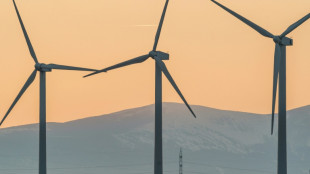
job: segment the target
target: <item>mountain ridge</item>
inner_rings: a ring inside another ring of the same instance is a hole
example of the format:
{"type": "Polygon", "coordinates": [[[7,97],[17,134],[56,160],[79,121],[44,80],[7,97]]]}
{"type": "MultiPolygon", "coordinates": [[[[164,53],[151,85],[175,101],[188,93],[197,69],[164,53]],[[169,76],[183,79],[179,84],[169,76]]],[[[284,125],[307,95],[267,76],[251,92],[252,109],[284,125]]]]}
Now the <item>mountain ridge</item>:
{"type": "MultiPolygon", "coordinates": [[[[110,113],[92,116],[90,116],[83,118],[72,120],[67,121],[63,122],[46,122],[49,124],[63,124],[72,122],[76,121],[80,121],[85,119],[92,118],[100,117],[105,116],[109,116],[120,113],[129,112],[133,110],[140,109],[148,107],[154,107],[154,104],[150,104],[148,105],[140,106],[135,108],[131,108],[125,109],[110,113]]],[[[207,108],[211,110],[224,111],[231,112],[248,114],[252,114],[264,116],[270,116],[271,118],[271,113],[269,114],[265,114],[250,112],[239,111],[233,110],[222,109],[214,108],[206,106],[200,105],[190,105],[193,107],[200,107],[207,108]]],[[[291,112],[297,110],[299,111],[305,109],[310,110],[310,105],[307,105],[303,106],[289,110],[286,112],[291,112]]],[[[22,126],[33,126],[39,124],[37,123],[30,123],[32,124],[27,124],[14,126],[2,128],[0,129],[16,128],[22,126]]],[[[183,105],[182,103],[168,102],[163,102],[163,104],[178,104],[183,105]]],[[[275,116],[277,116],[277,113],[275,113],[275,116]]],[[[199,114],[198,117],[199,119],[199,114]]]]}
{"type": "MultiPolygon", "coordinates": [[[[183,104],[175,103],[163,103],[163,134],[164,168],[167,174],[177,172],[179,147],[182,147],[184,155],[184,172],[197,172],[241,174],[256,174],[260,171],[266,171],[260,173],[275,173],[276,169],[277,137],[277,131],[271,137],[270,132],[271,118],[269,114],[259,114],[222,110],[196,105],[192,106],[198,117],[195,119],[183,104]],[[247,170],[238,170],[234,168],[245,169],[247,170]]],[[[154,104],[117,112],[60,123],[51,122],[47,124],[47,144],[49,173],[53,174],[72,173],[87,173],[91,174],[100,173],[118,174],[127,173],[152,173],[154,144],[154,104]],[[116,166],[108,167],[85,169],[80,166],[116,166]],[[67,171],[54,168],[74,168],[67,171]]],[[[38,141],[38,124],[29,124],[29,125],[0,129],[0,165],[0,169],[7,168],[16,169],[31,166],[35,171],[37,167],[38,141]]],[[[290,173],[308,173],[308,163],[310,160],[310,142],[308,125],[310,124],[310,107],[306,106],[288,111],[288,169],[290,173]]],[[[27,174],[32,172],[13,170],[17,173],[27,174]]],[[[277,128],[277,121],[274,127],[277,128]]]]}

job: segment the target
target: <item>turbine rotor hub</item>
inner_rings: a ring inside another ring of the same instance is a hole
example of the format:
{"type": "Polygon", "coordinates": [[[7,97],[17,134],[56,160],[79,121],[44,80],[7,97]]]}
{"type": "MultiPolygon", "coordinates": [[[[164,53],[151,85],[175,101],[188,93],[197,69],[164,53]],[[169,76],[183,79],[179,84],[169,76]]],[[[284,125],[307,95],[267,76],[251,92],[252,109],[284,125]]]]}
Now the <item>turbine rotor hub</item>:
{"type": "Polygon", "coordinates": [[[274,42],[278,44],[286,46],[290,46],[293,45],[293,40],[289,38],[285,37],[282,37],[282,38],[279,36],[275,36],[273,39],[274,42]]]}
{"type": "Polygon", "coordinates": [[[153,60],[155,56],[160,59],[163,60],[169,60],[169,54],[167,53],[165,53],[161,51],[150,51],[149,56],[153,58],[153,60]]]}
{"type": "Polygon", "coordinates": [[[41,63],[37,63],[36,65],[35,63],[35,68],[37,71],[44,72],[51,72],[52,69],[48,67],[48,65],[41,63]]]}
{"type": "Polygon", "coordinates": [[[155,58],[153,57],[157,56],[157,52],[155,51],[150,51],[149,54],[150,57],[155,58]]]}
{"type": "Polygon", "coordinates": [[[279,36],[275,36],[273,39],[274,42],[280,44],[281,42],[281,38],[279,36]]]}

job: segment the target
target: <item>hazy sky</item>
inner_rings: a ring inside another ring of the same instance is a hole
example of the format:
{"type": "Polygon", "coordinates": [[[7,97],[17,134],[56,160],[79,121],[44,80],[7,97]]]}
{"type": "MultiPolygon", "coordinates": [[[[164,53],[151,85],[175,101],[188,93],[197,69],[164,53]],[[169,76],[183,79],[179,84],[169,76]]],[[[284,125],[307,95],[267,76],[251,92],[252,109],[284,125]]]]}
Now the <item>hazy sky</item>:
{"type": "MultiPolygon", "coordinates": [[[[171,0],[168,9],[159,44],[157,49],[170,53],[170,60],[166,61],[167,67],[190,104],[207,106],[221,109],[260,113],[270,113],[271,109],[274,44],[272,40],[262,36],[208,0],[171,0]]],[[[15,0],[39,60],[43,63],[53,63],[96,68],[100,69],[113,64],[148,53],[152,47],[155,34],[165,0],[65,0],[15,0]]],[[[81,77],[87,73],[79,72],[59,71],[55,70],[47,75],[47,120],[60,122],[108,113],[154,103],[154,62],[151,58],[145,63],[124,68],[84,79],[81,77]]],[[[0,79],[1,83],[0,94],[0,117],[2,118],[33,69],[34,63],[30,55],[11,0],[1,0],[0,5],[0,58],[0,79]]],[[[310,0],[218,0],[222,3],[274,34],[281,34],[287,27],[310,12],[310,0]]],[[[310,20],[288,35],[294,39],[294,46],[287,49],[287,103],[289,109],[310,104],[310,54],[309,50],[310,30],[310,20]]],[[[3,127],[38,122],[39,89],[37,76],[35,83],[31,86],[11,113],[3,127]]],[[[163,84],[163,101],[182,102],[165,78],[163,84]]]]}

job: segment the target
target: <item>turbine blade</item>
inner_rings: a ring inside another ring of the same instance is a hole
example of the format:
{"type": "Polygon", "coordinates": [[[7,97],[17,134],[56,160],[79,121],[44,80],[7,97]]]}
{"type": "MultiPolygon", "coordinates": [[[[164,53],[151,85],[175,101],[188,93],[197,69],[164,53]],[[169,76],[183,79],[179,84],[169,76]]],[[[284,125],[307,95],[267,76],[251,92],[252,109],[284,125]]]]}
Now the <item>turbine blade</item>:
{"type": "Polygon", "coordinates": [[[280,64],[281,52],[280,45],[278,44],[277,43],[275,48],[274,65],[274,69],[273,84],[273,88],[272,105],[272,115],[271,130],[271,134],[273,134],[274,122],[275,103],[276,101],[277,86],[278,80],[279,68],[280,64]]]}
{"type": "Polygon", "coordinates": [[[154,46],[153,47],[153,51],[157,51],[156,50],[158,44],[158,41],[160,36],[162,27],[164,20],[167,8],[169,1],[170,0],[166,0],[166,1],[162,14],[159,25],[158,26],[157,32],[155,38],[154,46]]]}
{"type": "Polygon", "coordinates": [[[67,66],[65,65],[51,64],[46,65],[48,66],[48,68],[54,69],[65,70],[69,70],[84,71],[98,71],[95,69],[83,68],[79,67],[67,66]]]}
{"type": "Polygon", "coordinates": [[[285,36],[291,32],[306,21],[307,20],[310,18],[310,13],[308,14],[298,21],[291,25],[286,29],[287,30],[283,32],[280,37],[284,37],[285,36]]]}
{"type": "Polygon", "coordinates": [[[0,127],[4,121],[7,117],[13,108],[19,100],[24,93],[33,82],[36,76],[36,74],[37,70],[34,70],[26,82],[17,96],[10,107],[0,123],[0,127]]]}
{"type": "Polygon", "coordinates": [[[13,0],[14,6],[19,20],[22,30],[28,46],[30,53],[36,64],[37,62],[38,64],[38,61],[34,50],[32,46],[31,42],[29,38],[26,30],[21,17],[19,13],[18,9],[16,5],[15,0],[13,0]]]}
{"type": "Polygon", "coordinates": [[[275,36],[269,32],[261,27],[259,26],[247,19],[233,11],[229,9],[223,5],[214,0],[210,0],[213,2],[231,14],[249,26],[258,32],[262,35],[266,37],[272,38],[275,36]]]}
{"type": "Polygon", "coordinates": [[[163,73],[164,73],[168,80],[174,88],[175,90],[183,101],[194,117],[196,118],[196,115],[195,114],[189,105],[181,92],[173,79],[168,70],[166,66],[162,60],[155,56],[154,58],[157,64],[161,69],[163,73]]]}
{"type": "Polygon", "coordinates": [[[83,77],[86,77],[94,75],[102,72],[106,72],[111,70],[119,68],[130,65],[138,63],[142,63],[143,62],[149,58],[149,57],[148,53],[147,55],[140,56],[126,61],[115,65],[111,66],[95,72],[87,75],[83,77]]]}

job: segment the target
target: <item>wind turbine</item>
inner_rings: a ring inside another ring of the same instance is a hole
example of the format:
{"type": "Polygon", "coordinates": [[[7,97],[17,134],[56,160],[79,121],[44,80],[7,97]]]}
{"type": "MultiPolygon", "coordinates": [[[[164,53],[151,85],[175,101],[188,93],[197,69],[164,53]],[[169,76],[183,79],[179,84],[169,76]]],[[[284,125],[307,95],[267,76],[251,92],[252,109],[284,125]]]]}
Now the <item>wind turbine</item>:
{"type": "Polygon", "coordinates": [[[40,110],[39,131],[39,174],[46,174],[47,171],[46,166],[46,72],[50,72],[54,69],[62,70],[66,70],[89,71],[97,71],[94,69],[83,68],[77,67],[69,66],[54,64],[47,64],[39,63],[27,33],[16,5],[15,0],[13,0],[13,2],[23,33],[25,38],[31,55],[33,59],[35,62],[35,68],[17,96],[8,110],[4,117],[0,123],[0,127],[1,126],[13,108],[19,100],[24,93],[33,82],[35,79],[36,75],[39,70],[40,74],[40,110]]]}
{"type": "Polygon", "coordinates": [[[164,8],[155,38],[155,42],[152,51],[145,55],[140,56],[118,64],[108,67],[85,76],[85,77],[119,68],[137,63],[141,63],[145,61],[149,58],[155,59],[155,140],[154,163],[154,174],[162,174],[163,172],[162,146],[162,71],[169,81],[183,101],[194,117],[196,117],[193,111],[182,94],[169,72],[165,64],[162,60],[169,60],[169,54],[156,50],[161,31],[165,16],[165,15],[169,1],[170,0],[166,0],[164,8]]]}
{"type": "Polygon", "coordinates": [[[282,34],[278,36],[271,33],[240,15],[214,0],[210,0],[237,18],[258,32],[265,37],[272,38],[275,43],[274,67],[273,80],[272,110],[271,134],[273,134],[274,118],[275,105],[278,79],[279,77],[279,94],[278,99],[279,103],[278,112],[278,164],[278,174],[287,174],[287,159],[286,136],[286,46],[293,46],[293,40],[285,36],[287,35],[303,23],[310,18],[310,12],[307,15],[288,27],[282,34]]]}

